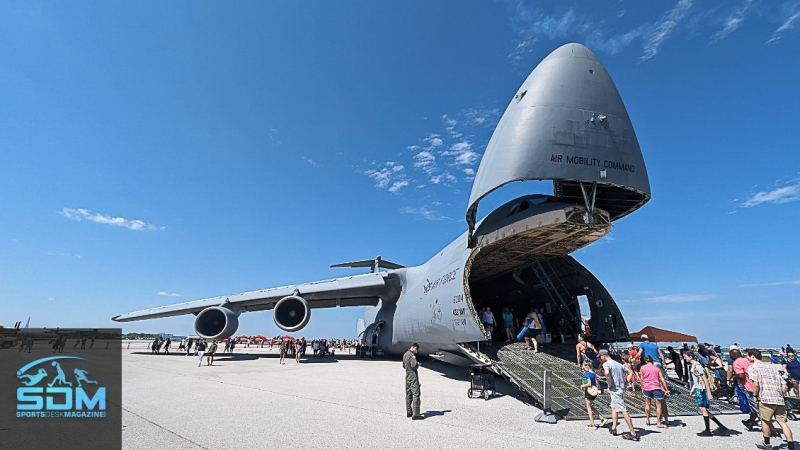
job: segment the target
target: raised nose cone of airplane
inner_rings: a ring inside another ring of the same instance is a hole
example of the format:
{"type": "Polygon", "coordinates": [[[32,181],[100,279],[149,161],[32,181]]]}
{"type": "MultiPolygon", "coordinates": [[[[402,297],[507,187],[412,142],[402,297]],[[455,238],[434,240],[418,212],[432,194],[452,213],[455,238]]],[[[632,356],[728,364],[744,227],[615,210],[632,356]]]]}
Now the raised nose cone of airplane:
{"type": "Polygon", "coordinates": [[[651,196],[648,176],[641,150],[629,116],[617,89],[605,67],[587,47],[577,43],[570,43],[556,49],[539,63],[515,94],[498,124],[487,146],[473,184],[467,214],[470,233],[474,229],[478,204],[486,195],[510,182],[529,180],[553,180],[555,197],[562,201],[605,210],[612,221],[633,212],[649,200],[651,196]]]}

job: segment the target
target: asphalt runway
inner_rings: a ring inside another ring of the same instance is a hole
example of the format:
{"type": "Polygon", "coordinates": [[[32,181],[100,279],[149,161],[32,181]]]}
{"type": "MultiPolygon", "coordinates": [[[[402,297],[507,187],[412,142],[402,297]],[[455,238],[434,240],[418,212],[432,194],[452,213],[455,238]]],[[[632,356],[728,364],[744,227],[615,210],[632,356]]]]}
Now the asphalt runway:
{"type": "MultiPolygon", "coordinates": [[[[703,417],[680,417],[681,425],[663,429],[645,425],[644,419],[633,419],[642,442],[627,441],[611,435],[607,429],[588,429],[586,421],[560,421],[554,425],[533,422],[534,417],[541,411],[530,405],[504,379],[497,382],[498,395],[488,400],[467,398],[468,374],[465,369],[421,358],[420,376],[424,421],[412,421],[405,416],[404,373],[400,360],[366,360],[345,354],[323,359],[306,357],[297,365],[292,358],[279,365],[277,350],[238,347],[233,355],[219,355],[214,366],[198,365],[197,357],[177,355],[151,355],[143,343],[134,343],[129,350],[123,343],[123,448],[127,450],[160,448],[179,449],[332,449],[421,448],[425,449],[532,448],[539,447],[573,449],[599,448],[688,448],[701,446],[705,449],[755,448],[754,444],[761,439],[760,432],[747,432],[740,421],[745,415],[725,415],[719,419],[734,431],[732,436],[700,438],[694,434],[703,428],[703,417]]],[[[618,431],[627,433],[627,426],[621,421],[618,431]]]]}

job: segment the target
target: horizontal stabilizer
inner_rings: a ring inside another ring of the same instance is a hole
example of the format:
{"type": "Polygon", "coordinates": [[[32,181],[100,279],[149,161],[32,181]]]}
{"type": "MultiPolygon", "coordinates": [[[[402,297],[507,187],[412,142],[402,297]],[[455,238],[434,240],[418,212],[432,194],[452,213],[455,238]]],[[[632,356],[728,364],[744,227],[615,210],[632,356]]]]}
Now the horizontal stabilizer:
{"type": "Polygon", "coordinates": [[[383,260],[379,254],[376,258],[368,260],[363,260],[334,264],[329,267],[334,268],[341,268],[345,267],[352,268],[369,267],[373,273],[377,273],[380,268],[390,269],[398,269],[406,267],[399,264],[384,260],[383,260]]]}

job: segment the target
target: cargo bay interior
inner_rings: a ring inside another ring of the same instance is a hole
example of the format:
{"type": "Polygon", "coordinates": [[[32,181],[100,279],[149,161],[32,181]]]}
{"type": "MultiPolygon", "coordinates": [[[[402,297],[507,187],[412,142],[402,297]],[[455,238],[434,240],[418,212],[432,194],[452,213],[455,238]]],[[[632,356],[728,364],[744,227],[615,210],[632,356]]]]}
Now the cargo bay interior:
{"type": "Polygon", "coordinates": [[[501,313],[505,307],[512,309],[519,326],[513,331],[518,332],[525,316],[533,308],[541,308],[548,332],[555,335],[560,319],[564,319],[564,334],[573,336],[582,331],[582,316],[589,316],[590,339],[605,342],[623,341],[628,339],[628,330],[624,319],[612,297],[599,281],[584,267],[568,254],[589,244],[605,235],[611,229],[608,213],[599,209],[594,209],[592,220],[587,220],[585,206],[572,204],[551,196],[536,194],[518,198],[494,210],[478,226],[475,233],[477,245],[464,272],[468,282],[469,295],[476,313],[489,305],[498,325],[494,328],[493,339],[497,342],[505,341],[506,337],[501,313]],[[581,311],[579,296],[584,296],[589,310],[581,311]]]}

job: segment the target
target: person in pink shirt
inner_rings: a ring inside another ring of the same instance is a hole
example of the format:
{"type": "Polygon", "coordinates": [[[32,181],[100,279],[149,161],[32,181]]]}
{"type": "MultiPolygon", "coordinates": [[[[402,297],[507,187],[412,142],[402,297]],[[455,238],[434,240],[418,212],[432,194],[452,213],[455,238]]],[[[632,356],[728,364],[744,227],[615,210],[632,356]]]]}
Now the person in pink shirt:
{"type": "Polygon", "coordinates": [[[651,425],[650,420],[651,402],[656,401],[656,423],[659,428],[666,428],[664,422],[668,422],[668,414],[665,400],[670,396],[670,392],[664,376],[659,367],[655,365],[652,356],[645,356],[645,364],[641,367],[642,381],[642,389],[645,400],[646,425],[651,425]]]}
{"type": "Polygon", "coordinates": [[[727,378],[729,381],[738,382],[744,389],[747,395],[750,408],[750,415],[749,419],[742,421],[748,430],[752,430],[756,423],[758,416],[758,408],[753,395],[753,385],[749,377],[748,372],[751,363],[748,359],[742,356],[741,352],[737,349],[732,349],[729,353],[733,362],[729,370],[727,378]]]}

